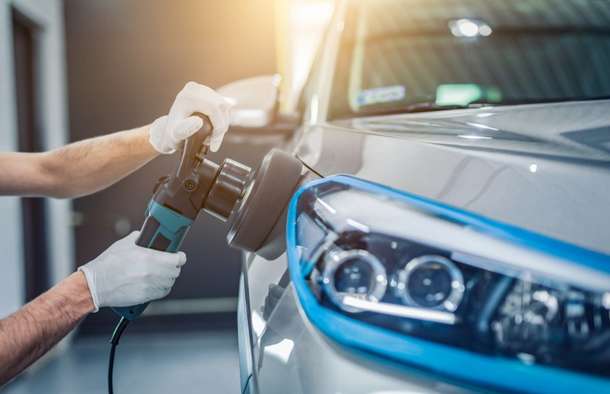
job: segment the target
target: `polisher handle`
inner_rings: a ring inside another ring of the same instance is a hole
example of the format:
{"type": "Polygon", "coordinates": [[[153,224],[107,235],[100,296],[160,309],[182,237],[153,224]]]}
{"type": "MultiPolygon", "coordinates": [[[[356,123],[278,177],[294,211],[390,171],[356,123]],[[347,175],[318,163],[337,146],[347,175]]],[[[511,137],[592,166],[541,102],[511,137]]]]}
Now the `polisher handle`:
{"type": "MultiPolygon", "coordinates": [[[[193,221],[170,209],[151,200],[147,212],[147,216],[143,224],[140,235],[136,242],[137,245],[148,248],[162,251],[175,252],[179,249],[182,242],[193,221]]],[[[139,305],[113,308],[115,312],[129,320],[134,320],[144,311],[148,304],[141,304],[139,305]]]]}
{"type": "MultiPolygon", "coordinates": [[[[173,193],[162,193],[161,201],[155,201],[155,195],[151,200],[146,212],[146,218],[142,226],[140,235],[136,243],[140,246],[161,251],[176,252],[179,248],[188,230],[192,224],[194,217],[192,219],[171,208],[177,204],[178,195],[173,193]]],[[[191,176],[202,161],[204,156],[207,152],[206,138],[212,134],[212,125],[208,117],[200,113],[194,113],[193,115],[201,117],[203,121],[203,125],[201,129],[185,141],[180,164],[176,173],[172,178],[166,180],[166,185],[176,183],[179,187],[181,193],[187,192],[181,188],[184,181],[191,176]]],[[[142,304],[133,306],[113,308],[116,313],[130,321],[138,317],[146,308],[148,304],[142,304]]]]}
{"type": "Polygon", "coordinates": [[[207,154],[208,146],[205,140],[213,133],[213,127],[211,122],[207,116],[201,113],[194,113],[191,115],[200,117],[203,121],[203,125],[201,129],[186,140],[184,144],[181,160],[176,175],[176,177],[180,180],[184,179],[190,175],[192,170],[202,161],[203,155],[207,154]]]}

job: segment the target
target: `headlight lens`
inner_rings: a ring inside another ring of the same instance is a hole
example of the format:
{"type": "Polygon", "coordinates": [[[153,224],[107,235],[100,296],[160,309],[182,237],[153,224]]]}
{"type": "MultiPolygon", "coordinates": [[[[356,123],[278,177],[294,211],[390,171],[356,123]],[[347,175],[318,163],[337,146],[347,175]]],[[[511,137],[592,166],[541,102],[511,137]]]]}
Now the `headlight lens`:
{"type": "Polygon", "coordinates": [[[447,355],[455,358],[455,369],[445,368],[444,373],[504,387],[523,388],[517,378],[524,371],[528,379],[539,373],[553,373],[559,391],[572,387],[602,387],[610,374],[610,257],[498,223],[417,197],[344,176],[338,176],[313,183],[301,189],[292,200],[288,223],[288,237],[291,274],[307,315],[325,326],[315,314],[324,313],[325,319],[336,319],[372,335],[366,338],[348,330],[339,334],[332,329],[330,335],[343,342],[408,362],[433,369],[451,362],[428,359],[425,354],[402,354],[396,347],[418,344],[420,352],[448,351],[447,355]],[[483,376],[479,371],[464,371],[461,357],[491,368],[499,361],[510,373],[505,380],[483,376]],[[388,348],[388,341],[375,343],[373,339],[388,334],[394,348],[388,348]]]}
{"type": "Polygon", "coordinates": [[[396,289],[404,304],[425,308],[441,309],[453,312],[459,307],[464,291],[464,282],[462,272],[450,259],[436,255],[424,255],[412,259],[401,269],[397,273],[396,289]]]}
{"type": "Polygon", "coordinates": [[[358,308],[351,307],[345,303],[345,296],[376,302],[384,297],[387,285],[387,278],[384,266],[375,256],[364,250],[353,249],[347,250],[335,248],[330,250],[325,253],[323,265],[324,265],[321,283],[324,292],[333,303],[338,307],[349,312],[360,312],[358,308]]]}

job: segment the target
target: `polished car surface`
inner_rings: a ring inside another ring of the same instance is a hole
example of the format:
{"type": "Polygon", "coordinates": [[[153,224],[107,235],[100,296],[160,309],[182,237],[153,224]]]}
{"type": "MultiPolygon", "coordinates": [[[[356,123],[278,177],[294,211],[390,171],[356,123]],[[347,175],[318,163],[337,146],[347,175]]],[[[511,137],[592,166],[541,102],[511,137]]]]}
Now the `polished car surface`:
{"type": "Polygon", "coordinates": [[[609,389],[610,277],[610,99],[610,4],[598,1],[449,1],[383,0],[374,2],[340,1],[301,98],[302,123],[287,146],[307,167],[303,185],[287,208],[287,253],[270,262],[251,253],[244,256],[238,311],[242,390],[252,393],[365,393],[538,392],[599,392],[609,389]],[[374,280],[361,282],[365,272],[374,280]]]}

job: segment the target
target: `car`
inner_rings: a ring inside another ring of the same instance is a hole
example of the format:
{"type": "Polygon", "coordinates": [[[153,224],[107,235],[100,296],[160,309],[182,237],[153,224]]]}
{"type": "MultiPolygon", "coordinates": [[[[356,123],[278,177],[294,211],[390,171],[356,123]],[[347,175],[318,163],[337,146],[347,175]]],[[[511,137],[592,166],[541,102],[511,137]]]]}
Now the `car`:
{"type": "Polygon", "coordinates": [[[285,208],[285,252],[271,260],[254,253],[244,254],[238,301],[238,329],[242,393],[447,393],[480,392],[593,393],[610,392],[610,72],[610,2],[590,0],[433,0],[339,1],[300,97],[298,124],[276,112],[277,80],[267,76],[234,83],[223,91],[234,96],[249,95],[248,104],[236,109],[235,123],[242,131],[291,132],[280,146],[301,161],[306,173],[285,208]]]}

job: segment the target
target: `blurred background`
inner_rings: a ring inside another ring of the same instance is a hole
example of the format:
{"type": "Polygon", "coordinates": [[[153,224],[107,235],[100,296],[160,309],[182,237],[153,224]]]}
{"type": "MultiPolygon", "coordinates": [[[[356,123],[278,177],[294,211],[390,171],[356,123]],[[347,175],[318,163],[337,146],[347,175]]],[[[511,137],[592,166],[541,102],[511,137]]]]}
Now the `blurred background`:
{"type": "MultiPolygon", "coordinates": [[[[70,142],[148,124],[167,112],[177,92],[190,80],[216,88],[233,81],[256,76],[278,74],[282,75],[281,109],[291,112],[326,24],[332,13],[332,1],[326,0],[0,0],[0,151],[44,151],[70,142]]],[[[0,316],[6,316],[62,279],[79,266],[96,257],[114,241],[139,228],[156,179],[174,169],[178,157],[161,157],[128,178],[97,194],[72,201],[5,197],[0,198],[0,248],[4,256],[0,281],[0,316]]],[[[149,366],[147,374],[170,363],[177,371],[186,363],[209,363],[225,371],[215,375],[217,383],[224,387],[213,392],[235,392],[238,388],[238,370],[234,334],[236,300],[241,253],[229,249],[224,241],[227,226],[207,216],[201,216],[182,246],[190,259],[170,296],[147,310],[147,315],[131,326],[126,346],[151,352],[139,352],[149,366]],[[175,363],[155,358],[156,345],[166,357],[175,349],[175,363]],[[213,359],[205,359],[210,353],[220,355],[213,359]]],[[[9,393],[44,392],[72,393],[73,387],[60,382],[62,374],[78,366],[82,379],[88,381],[87,390],[73,392],[105,392],[106,341],[117,318],[106,310],[88,317],[76,332],[35,368],[4,389],[9,393]],[[81,371],[84,360],[91,368],[81,371]]],[[[233,136],[229,133],[222,148],[213,158],[217,162],[228,156],[255,167],[262,156],[278,141],[272,138],[233,136]]],[[[184,378],[183,392],[198,392],[193,382],[184,378]]],[[[141,371],[139,362],[125,360],[125,365],[141,371]]],[[[153,384],[148,392],[167,392],[153,384]]],[[[132,376],[126,384],[136,384],[137,378],[132,376]]]]}

